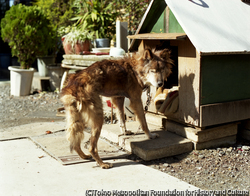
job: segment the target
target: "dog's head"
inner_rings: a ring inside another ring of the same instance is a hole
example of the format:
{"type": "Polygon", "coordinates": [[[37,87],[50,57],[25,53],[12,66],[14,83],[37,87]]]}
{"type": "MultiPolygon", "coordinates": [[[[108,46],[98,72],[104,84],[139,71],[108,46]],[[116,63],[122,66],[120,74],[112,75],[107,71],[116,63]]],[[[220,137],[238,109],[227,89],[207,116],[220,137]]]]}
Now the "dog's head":
{"type": "Polygon", "coordinates": [[[159,51],[155,52],[149,49],[145,49],[140,55],[138,59],[139,65],[140,68],[139,73],[144,84],[145,85],[151,85],[156,87],[160,87],[164,84],[164,80],[167,80],[167,77],[171,74],[171,70],[173,62],[170,58],[170,50],[166,49],[159,51]]]}

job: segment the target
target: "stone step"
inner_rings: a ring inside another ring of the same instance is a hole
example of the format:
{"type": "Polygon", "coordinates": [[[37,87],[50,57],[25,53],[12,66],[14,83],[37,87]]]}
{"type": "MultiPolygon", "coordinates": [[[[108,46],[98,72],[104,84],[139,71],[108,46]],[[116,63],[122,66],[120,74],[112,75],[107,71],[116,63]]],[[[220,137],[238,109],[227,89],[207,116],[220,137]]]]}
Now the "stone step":
{"type": "MultiPolygon", "coordinates": [[[[233,122],[228,124],[213,126],[215,127],[208,127],[204,128],[194,127],[178,123],[171,120],[168,120],[167,117],[160,115],[151,113],[147,113],[146,118],[148,123],[152,123],[156,125],[162,125],[166,131],[168,131],[186,138],[192,141],[194,145],[194,149],[199,150],[207,148],[214,148],[222,146],[226,146],[231,145],[236,143],[236,140],[238,128],[238,123],[233,122]]],[[[243,136],[246,137],[246,134],[243,136]]]]}
{"type": "Polygon", "coordinates": [[[130,152],[135,154],[144,160],[148,161],[150,160],[182,154],[193,150],[193,144],[190,140],[164,130],[159,126],[148,124],[150,131],[154,133],[158,133],[160,137],[155,139],[148,139],[146,135],[140,129],[138,132],[139,123],[135,121],[131,122],[126,122],[127,129],[135,133],[134,135],[122,135],[119,128],[119,124],[104,125],[102,129],[101,136],[107,139],[112,142],[116,143],[124,149],[130,152]]]}

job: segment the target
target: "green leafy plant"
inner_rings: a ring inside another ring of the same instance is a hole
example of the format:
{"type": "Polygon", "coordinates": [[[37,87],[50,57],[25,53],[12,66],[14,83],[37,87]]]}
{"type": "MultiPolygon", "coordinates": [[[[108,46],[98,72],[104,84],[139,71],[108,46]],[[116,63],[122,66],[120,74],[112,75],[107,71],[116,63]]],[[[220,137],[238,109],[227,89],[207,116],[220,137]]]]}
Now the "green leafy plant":
{"type": "Polygon", "coordinates": [[[17,56],[22,69],[28,69],[36,59],[37,56],[47,55],[49,49],[52,48],[55,42],[55,33],[52,27],[43,10],[36,6],[27,6],[20,4],[13,6],[6,12],[5,16],[1,21],[1,35],[3,40],[8,43],[11,48],[12,56],[17,56]]]}
{"type": "Polygon", "coordinates": [[[33,4],[38,6],[46,13],[46,17],[50,20],[50,22],[52,25],[54,30],[52,31],[56,32],[56,42],[50,53],[57,54],[59,51],[59,53],[63,53],[63,49],[61,41],[62,36],[66,34],[61,30],[68,26],[72,25],[74,22],[70,20],[69,19],[73,17],[73,10],[71,5],[73,4],[73,0],[36,0],[33,4]]]}
{"type": "Polygon", "coordinates": [[[37,0],[33,3],[36,5],[40,7],[45,12],[47,17],[50,21],[54,28],[56,28],[58,37],[61,37],[65,34],[60,34],[62,33],[61,29],[71,25],[73,24],[73,21],[69,20],[69,19],[73,17],[73,10],[71,5],[73,4],[73,0],[37,0]]]}
{"type": "MultiPolygon", "coordinates": [[[[79,42],[84,42],[85,40],[89,40],[93,39],[93,33],[91,33],[87,30],[81,30],[76,27],[68,27],[68,32],[64,37],[63,35],[64,41],[67,45],[69,43],[71,45],[72,49],[76,43],[79,42]]],[[[67,32],[67,28],[63,29],[66,30],[63,32],[67,32]]]]}
{"type": "Polygon", "coordinates": [[[129,30],[133,35],[137,29],[142,18],[150,2],[150,0],[115,0],[115,4],[114,5],[116,10],[119,10],[120,13],[119,18],[120,20],[127,21],[129,30]]]}
{"type": "Polygon", "coordinates": [[[77,22],[76,23],[79,28],[83,30],[89,30],[90,32],[94,32],[95,39],[96,38],[108,38],[111,40],[115,33],[116,28],[115,26],[115,22],[118,15],[119,14],[115,8],[114,10],[114,4],[109,0],[75,0],[73,6],[75,8],[76,12],[76,17],[72,18],[72,20],[76,20],[77,22]]]}

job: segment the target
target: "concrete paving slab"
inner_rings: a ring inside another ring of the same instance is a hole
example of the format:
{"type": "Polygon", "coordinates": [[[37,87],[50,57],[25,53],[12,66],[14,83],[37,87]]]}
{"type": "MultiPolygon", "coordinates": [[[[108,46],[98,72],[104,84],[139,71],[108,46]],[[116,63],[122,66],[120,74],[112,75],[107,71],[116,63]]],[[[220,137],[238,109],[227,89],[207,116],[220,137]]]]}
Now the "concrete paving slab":
{"type": "MultiPolygon", "coordinates": [[[[64,130],[63,132],[59,132],[47,135],[43,135],[39,136],[31,137],[32,141],[33,141],[37,144],[45,151],[63,164],[67,165],[68,164],[82,163],[85,162],[93,161],[93,159],[89,159],[85,160],[80,158],[77,154],[77,153],[73,151],[72,153],[70,152],[69,143],[66,138],[66,133],[64,130]]],[[[106,141],[102,139],[99,139],[98,144],[98,148],[99,154],[102,159],[108,159],[115,158],[120,157],[118,158],[124,157],[128,154],[123,151],[119,150],[116,146],[112,145],[106,141]]],[[[87,132],[84,132],[84,139],[81,144],[81,147],[84,153],[89,154],[90,154],[88,150],[89,146],[89,139],[91,135],[87,132]]]]}
{"type": "MultiPolygon", "coordinates": [[[[118,144],[119,142],[119,138],[123,135],[120,130],[119,124],[117,123],[118,124],[113,124],[103,125],[101,133],[101,137],[103,137],[109,140],[110,141],[118,144]]],[[[127,130],[131,131],[135,133],[144,133],[141,129],[137,129],[139,128],[139,122],[137,121],[131,121],[126,123],[127,130]]],[[[151,124],[148,124],[150,131],[153,131],[161,129],[161,128],[162,127],[151,124]]]]}
{"type": "Polygon", "coordinates": [[[66,123],[63,121],[60,121],[56,122],[40,122],[28,124],[12,127],[0,129],[0,141],[3,140],[15,139],[20,138],[35,136],[46,134],[46,131],[56,132],[57,131],[64,130],[66,127],[66,123]]]}
{"type": "Polygon", "coordinates": [[[28,139],[19,139],[21,140],[1,141],[0,144],[0,153],[1,157],[0,162],[0,189],[1,195],[9,195],[42,196],[46,195],[55,196],[74,195],[72,196],[84,195],[87,193],[91,193],[92,190],[103,191],[123,190],[124,191],[148,191],[152,190],[159,191],[171,191],[176,190],[180,191],[193,190],[199,189],[167,174],[146,166],[125,159],[115,160],[110,160],[109,162],[113,163],[114,167],[110,169],[106,170],[96,167],[94,162],[64,166],[48,155],[41,149],[36,146],[33,142],[28,139]]]}
{"type": "Polygon", "coordinates": [[[150,160],[182,154],[187,152],[191,152],[193,149],[193,143],[188,139],[184,138],[172,133],[165,131],[158,130],[153,132],[158,134],[160,138],[152,139],[148,139],[146,135],[145,134],[141,135],[136,135],[131,138],[127,139],[127,143],[130,143],[131,148],[131,152],[135,154],[144,160],[148,161],[150,160]]]}
{"type": "MultiPolygon", "coordinates": [[[[66,138],[66,133],[64,130],[63,132],[59,132],[51,134],[38,136],[31,137],[31,140],[37,144],[44,150],[53,157],[55,158],[59,156],[76,155],[77,155],[75,152],[71,153],[69,147],[69,143],[66,138]]],[[[84,145],[86,141],[82,143],[84,145]]]]}
{"type": "Polygon", "coordinates": [[[152,140],[148,139],[141,129],[138,133],[139,122],[129,122],[125,124],[127,125],[127,129],[137,134],[133,135],[122,135],[119,128],[119,125],[115,124],[116,125],[104,125],[102,131],[101,136],[102,136],[115,143],[118,142],[121,147],[126,150],[135,154],[144,160],[151,160],[166,157],[177,155],[187,152],[193,151],[193,144],[191,140],[185,138],[169,132],[162,130],[161,126],[151,125],[153,124],[148,124],[150,131],[154,133],[158,133],[160,137],[152,140]]]}

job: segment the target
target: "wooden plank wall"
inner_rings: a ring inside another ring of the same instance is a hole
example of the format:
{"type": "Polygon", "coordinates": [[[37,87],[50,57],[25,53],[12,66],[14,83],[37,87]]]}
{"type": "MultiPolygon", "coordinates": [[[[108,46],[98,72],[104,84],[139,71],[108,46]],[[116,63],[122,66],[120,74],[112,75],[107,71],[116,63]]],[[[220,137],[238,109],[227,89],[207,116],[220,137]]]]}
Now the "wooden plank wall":
{"type": "Polygon", "coordinates": [[[200,58],[199,54],[194,47],[188,38],[184,41],[171,41],[170,44],[172,46],[178,46],[178,56],[179,76],[178,81],[179,79],[179,121],[190,124],[196,126],[200,125],[199,117],[200,111],[199,107],[200,105],[200,58]]]}
{"type": "Polygon", "coordinates": [[[210,104],[201,106],[201,127],[209,126],[214,125],[231,122],[235,122],[240,121],[247,119],[250,119],[250,99],[236,101],[224,103],[210,104]]]}

